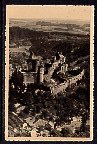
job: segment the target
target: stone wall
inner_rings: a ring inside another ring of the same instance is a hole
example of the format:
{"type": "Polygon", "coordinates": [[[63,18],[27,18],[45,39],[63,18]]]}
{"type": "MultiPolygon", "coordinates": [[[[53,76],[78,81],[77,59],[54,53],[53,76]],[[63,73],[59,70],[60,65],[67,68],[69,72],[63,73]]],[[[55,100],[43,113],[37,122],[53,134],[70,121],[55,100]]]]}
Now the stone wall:
{"type": "Polygon", "coordinates": [[[57,93],[65,91],[68,86],[72,84],[74,84],[79,80],[81,80],[84,75],[84,70],[82,70],[82,71],[79,75],[75,76],[72,77],[63,83],[59,84],[60,85],[55,85],[52,87],[51,88],[51,93],[57,94],[57,93]]]}
{"type": "Polygon", "coordinates": [[[69,78],[70,85],[77,82],[79,80],[81,80],[84,74],[84,70],[82,70],[82,71],[79,75],[75,76],[70,79],[69,78]]]}
{"type": "Polygon", "coordinates": [[[57,94],[57,93],[65,91],[65,89],[69,86],[69,82],[67,81],[58,85],[55,85],[55,86],[51,88],[51,93],[57,94]]]}

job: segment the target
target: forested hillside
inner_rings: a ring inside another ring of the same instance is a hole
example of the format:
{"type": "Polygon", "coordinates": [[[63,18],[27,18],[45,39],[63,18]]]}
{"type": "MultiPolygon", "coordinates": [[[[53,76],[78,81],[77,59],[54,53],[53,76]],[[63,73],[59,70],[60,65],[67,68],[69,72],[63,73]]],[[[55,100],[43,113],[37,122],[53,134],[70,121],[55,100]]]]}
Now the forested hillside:
{"type": "Polygon", "coordinates": [[[44,58],[51,58],[51,56],[55,54],[56,51],[62,52],[65,55],[69,56],[70,61],[72,61],[80,57],[82,57],[86,56],[90,54],[89,47],[90,49],[89,36],[90,35],[74,34],[73,34],[69,32],[52,32],[34,31],[29,29],[17,27],[10,27],[9,31],[10,33],[9,37],[11,45],[12,43],[16,43],[16,45],[24,45],[24,40],[27,43],[31,42],[31,47],[30,49],[37,55],[39,55],[43,57],[44,58]],[[71,53],[72,51],[72,55],[71,57],[71,53]]]}

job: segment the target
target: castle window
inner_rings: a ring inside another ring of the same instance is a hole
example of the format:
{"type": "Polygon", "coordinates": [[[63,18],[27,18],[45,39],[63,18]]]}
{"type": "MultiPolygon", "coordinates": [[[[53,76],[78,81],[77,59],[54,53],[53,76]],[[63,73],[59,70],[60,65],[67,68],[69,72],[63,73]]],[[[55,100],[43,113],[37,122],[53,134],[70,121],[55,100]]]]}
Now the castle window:
{"type": "Polygon", "coordinates": [[[64,67],[62,65],[61,70],[64,71],[64,67]]]}

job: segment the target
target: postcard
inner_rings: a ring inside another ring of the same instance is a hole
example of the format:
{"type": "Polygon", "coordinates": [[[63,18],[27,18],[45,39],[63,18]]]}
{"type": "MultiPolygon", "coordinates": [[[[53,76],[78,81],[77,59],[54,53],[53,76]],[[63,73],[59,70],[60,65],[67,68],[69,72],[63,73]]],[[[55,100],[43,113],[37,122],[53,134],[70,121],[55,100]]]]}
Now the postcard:
{"type": "Polygon", "coordinates": [[[6,62],[5,69],[5,140],[8,141],[66,141],[89,141],[93,140],[93,93],[94,71],[93,63],[94,57],[94,47],[93,43],[94,31],[94,6],[72,5],[6,5],[6,35],[5,62],[6,62]]]}

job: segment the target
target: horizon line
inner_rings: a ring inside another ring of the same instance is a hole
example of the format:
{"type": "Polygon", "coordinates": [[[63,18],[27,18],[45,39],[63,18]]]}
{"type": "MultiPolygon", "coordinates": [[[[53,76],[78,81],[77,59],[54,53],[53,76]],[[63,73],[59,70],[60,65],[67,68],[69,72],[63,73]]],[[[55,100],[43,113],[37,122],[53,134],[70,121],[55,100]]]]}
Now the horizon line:
{"type": "Polygon", "coordinates": [[[53,18],[18,18],[12,17],[14,18],[9,18],[10,20],[14,19],[21,20],[46,20],[44,21],[49,20],[55,20],[59,21],[57,20],[62,21],[66,21],[64,20],[69,21],[75,21],[82,22],[86,22],[90,23],[90,21],[89,20],[75,19],[67,19],[53,18]]]}

